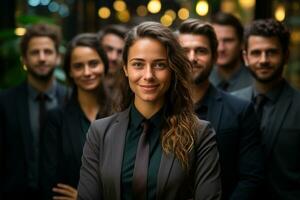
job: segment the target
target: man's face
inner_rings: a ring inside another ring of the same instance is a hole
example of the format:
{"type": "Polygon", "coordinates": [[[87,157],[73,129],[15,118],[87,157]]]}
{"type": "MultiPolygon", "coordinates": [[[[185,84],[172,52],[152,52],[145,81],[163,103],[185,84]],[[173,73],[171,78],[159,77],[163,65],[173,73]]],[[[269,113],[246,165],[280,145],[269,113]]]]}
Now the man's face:
{"type": "Polygon", "coordinates": [[[28,48],[26,52],[26,54],[22,59],[23,62],[26,66],[30,77],[31,76],[36,79],[45,80],[49,80],[52,76],[53,72],[55,68],[59,63],[59,56],[57,50],[56,52],[54,41],[48,37],[40,36],[42,37],[34,37],[30,40],[28,44],[28,48]]]}
{"type": "Polygon", "coordinates": [[[124,45],[124,40],[115,34],[109,33],[110,34],[106,34],[102,39],[102,45],[108,57],[109,63],[109,69],[108,73],[113,74],[121,68],[122,54],[123,49],[124,45]]]}
{"type": "Polygon", "coordinates": [[[226,67],[226,68],[230,67],[239,61],[240,57],[242,48],[242,44],[239,40],[235,30],[233,26],[223,25],[213,24],[218,41],[218,58],[216,64],[221,67],[226,67]]]}
{"type": "Polygon", "coordinates": [[[193,67],[192,70],[193,81],[197,84],[207,80],[211,71],[212,67],[214,63],[213,57],[210,46],[210,42],[209,40],[206,36],[202,35],[188,34],[180,34],[178,38],[181,45],[185,51],[188,58],[191,62],[193,67]]]}
{"type": "Polygon", "coordinates": [[[276,37],[250,36],[248,39],[248,45],[246,50],[244,53],[244,59],[246,64],[249,68],[252,74],[257,81],[264,83],[270,82],[281,79],[284,65],[288,57],[288,53],[284,54],[278,38],[276,37]]]}

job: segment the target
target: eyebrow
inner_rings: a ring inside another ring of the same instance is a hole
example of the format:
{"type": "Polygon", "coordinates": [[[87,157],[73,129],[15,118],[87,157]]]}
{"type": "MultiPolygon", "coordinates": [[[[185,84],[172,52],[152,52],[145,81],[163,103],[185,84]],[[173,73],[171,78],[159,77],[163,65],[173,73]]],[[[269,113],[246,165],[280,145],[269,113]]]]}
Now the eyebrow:
{"type": "MultiPolygon", "coordinates": [[[[129,60],[129,62],[132,61],[143,61],[146,59],[138,58],[133,58],[129,60]]],[[[167,59],[163,58],[159,58],[154,60],[152,61],[154,62],[167,61],[167,59]]]]}

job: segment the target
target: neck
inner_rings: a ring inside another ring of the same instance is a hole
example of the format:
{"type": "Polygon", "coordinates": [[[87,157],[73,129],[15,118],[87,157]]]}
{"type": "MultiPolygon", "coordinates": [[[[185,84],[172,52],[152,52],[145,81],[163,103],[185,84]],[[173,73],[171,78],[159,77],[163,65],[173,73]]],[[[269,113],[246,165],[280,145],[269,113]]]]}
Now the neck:
{"type": "Polygon", "coordinates": [[[192,84],[191,89],[192,99],[194,104],[202,100],[206,93],[208,89],[210,84],[208,80],[208,79],[203,82],[199,84],[192,84]]]}
{"type": "Polygon", "coordinates": [[[90,92],[77,89],[78,95],[78,99],[80,106],[83,111],[85,115],[91,122],[95,120],[100,108],[97,98],[97,96],[95,92],[90,92]]]}
{"type": "Polygon", "coordinates": [[[254,86],[257,92],[261,94],[265,94],[282,83],[283,79],[281,76],[280,78],[266,83],[258,82],[260,81],[255,81],[255,82],[254,86]]]}
{"type": "Polygon", "coordinates": [[[228,65],[224,66],[217,66],[217,71],[218,73],[223,79],[228,80],[240,69],[241,65],[241,60],[239,59],[234,62],[228,65]]]}
{"type": "Polygon", "coordinates": [[[34,88],[38,91],[41,92],[45,92],[52,86],[54,79],[53,75],[49,80],[43,80],[37,79],[32,76],[29,73],[28,75],[28,83],[34,88]]]}
{"type": "Polygon", "coordinates": [[[136,99],[138,98],[135,98],[134,103],[135,106],[140,113],[147,119],[149,119],[162,108],[164,104],[162,103],[164,102],[152,103],[153,102],[149,103],[139,102],[140,101],[136,99]]]}

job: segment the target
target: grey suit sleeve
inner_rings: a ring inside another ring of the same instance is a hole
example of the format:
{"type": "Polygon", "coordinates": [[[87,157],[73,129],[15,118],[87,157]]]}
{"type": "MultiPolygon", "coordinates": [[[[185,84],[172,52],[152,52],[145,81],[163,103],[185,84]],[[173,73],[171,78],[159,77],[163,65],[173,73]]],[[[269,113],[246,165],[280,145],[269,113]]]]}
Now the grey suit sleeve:
{"type": "Polygon", "coordinates": [[[96,127],[94,123],[92,123],[87,135],[86,141],[83,149],[82,164],[80,171],[80,177],[78,187],[78,200],[99,200],[103,199],[102,194],[102,185],[99,166],[100,164],[100,138],[99,131],[96,127]]]}
{"type": "Polygon", "coordinates": [[[220,173],[219,156],[216,143],[215,132],[213,128],[206,122],[201,129],[196,147],[195,164],[195,195],[194,199],[199,200],[216,200],[221,199],[221,186],[220,173]]]}

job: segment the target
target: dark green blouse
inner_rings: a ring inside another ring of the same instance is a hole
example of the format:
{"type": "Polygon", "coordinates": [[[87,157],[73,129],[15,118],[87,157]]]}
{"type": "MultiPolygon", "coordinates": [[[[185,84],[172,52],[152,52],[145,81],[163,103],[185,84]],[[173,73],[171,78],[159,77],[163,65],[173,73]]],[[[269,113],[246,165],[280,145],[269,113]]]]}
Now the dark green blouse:
{"type": "MultiPolygon", "coordinates": [[[[123,158],[122,166],[121,179],[121,195],[122,199],[127,200],[133,200],[132,181],[136,153],[139,139],[142,132],[142,128],[141,124],[145,119],[139,112],[133,104],[131,107],[129,124],[126,136],[123,158]]],[[[149,119],[151,127],[148,134],[148,138],[150,146],[150,150],[147,183],[147,199],[149,200],[156,199],[156,194],[157,176],[160,164],[162,153],[162,149],[160,137],[161,129],[161,125],[163,118],[163,109],[162,109],[149,119]]]]}

